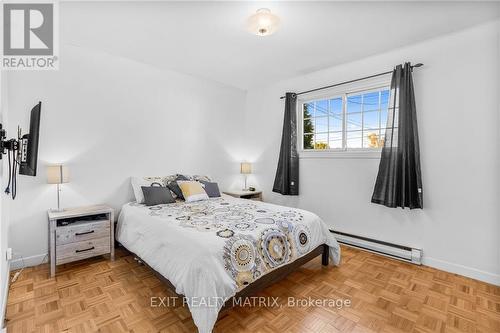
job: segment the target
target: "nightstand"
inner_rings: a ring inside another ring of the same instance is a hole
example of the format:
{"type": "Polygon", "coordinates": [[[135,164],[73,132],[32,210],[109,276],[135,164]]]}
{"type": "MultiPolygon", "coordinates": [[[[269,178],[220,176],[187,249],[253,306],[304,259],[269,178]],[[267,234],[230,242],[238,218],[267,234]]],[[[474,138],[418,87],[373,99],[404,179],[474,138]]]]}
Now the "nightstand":
{"type": "Polygon", "coordinates": [[[236,190],[232,191],[226,191],[222,193],[238,198],[254,200],[258,201],[262,201],[262,191],[249,191],[239,190],[236,190]]]}
{"type": "Polygon", "coordinates": [[[51,277],[55,277],[56,265],[63,264],[104,254],[110,254],[110,259],[114,261],[114,209],[104,205],[96,205],[66,209],[63,211],[48,211],[49,231],[49,249],[50,271],[51,277]]]}

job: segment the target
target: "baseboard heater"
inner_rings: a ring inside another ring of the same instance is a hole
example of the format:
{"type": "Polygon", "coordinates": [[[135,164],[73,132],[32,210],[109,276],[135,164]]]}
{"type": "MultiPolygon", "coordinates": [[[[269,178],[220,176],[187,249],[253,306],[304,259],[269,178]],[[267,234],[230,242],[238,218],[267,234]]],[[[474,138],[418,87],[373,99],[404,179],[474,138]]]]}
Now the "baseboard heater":
{"type": "Polygon", "coordinates": [[[346,233],[334,230],[330,230],[334,235],[338,242],[345,245],[365,250],[403,261],[419,265],[422,263],[422,249],[418,249],[391,243],[356,235],[346,233]]]}

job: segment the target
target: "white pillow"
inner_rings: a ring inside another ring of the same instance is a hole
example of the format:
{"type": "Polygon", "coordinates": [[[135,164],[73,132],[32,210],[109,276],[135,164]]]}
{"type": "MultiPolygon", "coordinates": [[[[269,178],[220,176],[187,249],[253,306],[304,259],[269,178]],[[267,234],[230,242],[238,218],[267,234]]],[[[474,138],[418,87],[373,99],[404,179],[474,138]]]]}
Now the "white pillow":
{"type": "Polygon", "coordinates": [[[167,177],[162,177],[159,176],[155,177],[131,177],[131,183],[136,201],[138,203],[144,203],[144,197],[143,192],[141,187],[144,186],[151,186],[151,184],[156,183],[160,184],[161,186],[165,186],[164,183],[164,179],[167,177]]]}

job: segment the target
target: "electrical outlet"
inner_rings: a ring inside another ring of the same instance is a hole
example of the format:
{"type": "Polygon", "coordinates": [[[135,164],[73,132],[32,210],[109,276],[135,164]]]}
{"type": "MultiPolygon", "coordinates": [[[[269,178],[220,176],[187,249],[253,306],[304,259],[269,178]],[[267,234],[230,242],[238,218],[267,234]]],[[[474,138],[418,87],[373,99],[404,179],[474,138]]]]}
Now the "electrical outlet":
{"type": "Polygon", "coordinates": [[[13,253],[12,248],[7,248],[6,253],[6,259],[7,261],[12,260],[13,253]]]}

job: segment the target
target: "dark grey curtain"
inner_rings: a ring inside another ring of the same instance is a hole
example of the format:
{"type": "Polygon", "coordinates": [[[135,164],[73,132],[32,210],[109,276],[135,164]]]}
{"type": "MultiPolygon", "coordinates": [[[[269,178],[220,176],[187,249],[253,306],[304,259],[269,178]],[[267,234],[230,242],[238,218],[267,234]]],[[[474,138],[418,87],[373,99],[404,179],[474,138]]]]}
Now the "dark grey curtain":
{"type": "Polygon", "coordinates": [[[412,68],[410,63],[405,63],[404,67],[399,64],[394,70],[392,76],[389,108],[384,146],[382,150],[378,174],[371,202],[391,207],[423,208],[423,200],[419,145],[416,110],[412,74],[412,68]]]}
{"type": "Polygon", "coordinates": [[[297,97],[295,93],[286,93],[284,119],[280,153],[273,189],[273,191],[285,195],[298,195],[299,187],[299,162],[297,150],[297,128],[296,101],[297,97]]]}

